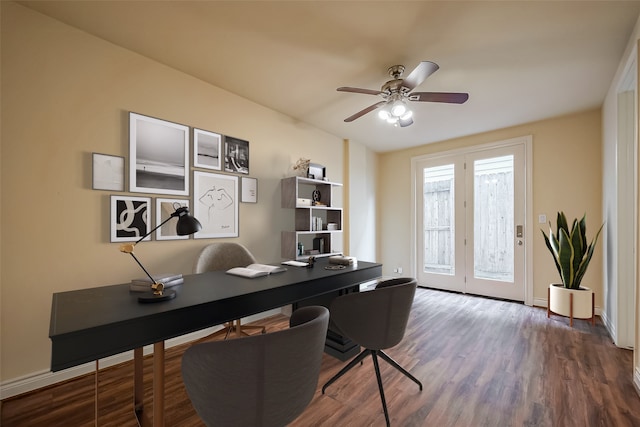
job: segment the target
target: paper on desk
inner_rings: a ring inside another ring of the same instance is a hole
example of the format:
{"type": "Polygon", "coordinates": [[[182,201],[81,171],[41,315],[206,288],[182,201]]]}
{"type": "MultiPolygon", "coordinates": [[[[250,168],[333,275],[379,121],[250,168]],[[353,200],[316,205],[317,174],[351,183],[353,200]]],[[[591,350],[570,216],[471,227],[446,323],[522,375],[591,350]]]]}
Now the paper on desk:
{"type": "Polygon", "coordinates": [[[296,261],[294,260],[288,260],[290,261],[286,261],[282,262],[282,264],[291,266],[300,267],[305,267],[309,265],[307,262],[296,261]]]}

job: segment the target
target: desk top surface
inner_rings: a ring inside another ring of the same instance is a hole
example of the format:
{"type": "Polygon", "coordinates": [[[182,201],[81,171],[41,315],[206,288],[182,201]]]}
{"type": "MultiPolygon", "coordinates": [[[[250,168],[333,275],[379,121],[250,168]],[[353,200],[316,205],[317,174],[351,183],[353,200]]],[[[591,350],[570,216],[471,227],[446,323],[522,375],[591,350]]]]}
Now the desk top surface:
{"type": "Polygon", "coordinates": [[[360,261],[356,266],[351,266],[341,270],[326,270],[327,261],[319,260],[313,268],[287,267],[287,271],[255,278],[247,278],[231,275],[221,271],[184,275],[184,284],[171,288],[177,292],[176,298],[158,303],[142,304],[137,299],[140,293],[129,291],[129,284],[112,285],[57,293],[53,294],[50,328],[49,335],[52,339],[59,336],[111,324],[136,321],[142,319],[151,320],[155,317],[215,302],[250,296],[260,298],[261,293],[272,292],[276,289],[313,282],[339,276],[346,273],[370,269],[380,269],[380,264],[360,261]]]}

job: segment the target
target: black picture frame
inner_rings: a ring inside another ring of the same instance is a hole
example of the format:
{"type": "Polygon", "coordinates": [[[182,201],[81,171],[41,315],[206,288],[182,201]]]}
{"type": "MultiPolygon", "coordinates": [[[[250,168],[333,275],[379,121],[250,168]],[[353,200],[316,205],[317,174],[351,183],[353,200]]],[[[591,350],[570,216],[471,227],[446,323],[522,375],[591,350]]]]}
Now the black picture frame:
{"type": "Polygon", "coordinates": [[[247,175],[249,174],[249,142],[241,139],[224,135],[225,145],[225,172],[235,173],[247,175]]]}

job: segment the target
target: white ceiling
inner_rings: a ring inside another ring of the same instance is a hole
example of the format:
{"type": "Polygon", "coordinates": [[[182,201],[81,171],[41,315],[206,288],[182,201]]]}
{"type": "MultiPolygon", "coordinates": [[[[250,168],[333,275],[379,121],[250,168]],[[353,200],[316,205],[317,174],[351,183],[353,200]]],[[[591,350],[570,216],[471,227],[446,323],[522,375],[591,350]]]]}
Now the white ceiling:
{"type": "Polygon", "coordinates": [[[341,137],[360,142],[377,151],[388,151],[463,136],[598,107],[604,99],[640,11],[640,1],[301,1],[263,1],[23,1],[19,3],[255,102],[341,137]],[[351,86],[378,90],[389,79],[387,68],[398,63],[406,66],[405,77],[422,59],[439,63],[440,69],[415,89],[421,91],[469,92],[470,97],[466,104],[413,103],[414,125],[398,129],[381,121],[374,112],[346,124],[343,119],[381,99],[375,96],[336,92],[338,86],[351,86]]]}

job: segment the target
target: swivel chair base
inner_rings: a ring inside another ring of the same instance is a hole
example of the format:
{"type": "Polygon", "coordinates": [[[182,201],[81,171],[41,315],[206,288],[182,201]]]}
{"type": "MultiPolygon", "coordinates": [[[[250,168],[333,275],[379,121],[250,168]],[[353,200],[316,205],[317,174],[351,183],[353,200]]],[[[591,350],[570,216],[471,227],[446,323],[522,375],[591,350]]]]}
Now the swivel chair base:
{"type": "Polygon", "coordinates": [[[390,425],[389,417],[383,388],[378,359],[378,356],[384,360],[418,385],[421,392],[423,388],[421,382],[402,367],[394,360],[381,350],[364,349],[364,350],[328,381],[322,388],[322,392],[324,395],[326,388],[352,368],[359,363],[361,363],[366,356],[371,355],[373,362],[377,380],[380,395],[385,416],[386,424],[389,427],[390,425]]]}

